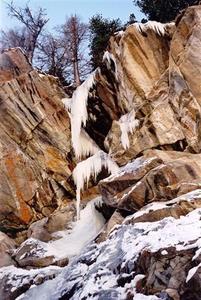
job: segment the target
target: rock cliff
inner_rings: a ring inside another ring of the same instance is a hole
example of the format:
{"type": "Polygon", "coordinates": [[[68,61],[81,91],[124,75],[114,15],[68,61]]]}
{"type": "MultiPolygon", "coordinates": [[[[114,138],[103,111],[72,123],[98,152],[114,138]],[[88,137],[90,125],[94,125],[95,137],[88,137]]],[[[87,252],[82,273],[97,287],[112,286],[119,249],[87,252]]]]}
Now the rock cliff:
{"type": "Polygon", "coordinates": [[[181,300],[201,300],[201,135],[201,62],[200,58],[201,36],[201,5],[189,8],[172,23],[162,24],[156,22],[136,23],[111,37],[108,48],[103,57],[103,62],[75,92],[71,99],[66,95],[56,78],[43,74],[32,68],[19,48],[6,51],[0,56],[0,113],[1,117],[0,138],[1,171],[0,176],[0,228],[1,232],[0,299],[63,299],[86,300],[90,299],[181,300]]]}
{"type": "Polygon", "coordinates": [[[27,228],[30,223],[49,215],[59,206],[61,201],[72,198],[74,194],[72,182],[68,182],[73,166],[73,161],[71,152],[70,131],[70,126],[69,117],[62,104],[60,99],[65,95],[56,78],[37,73],[28,62],[20,49],[12,49],[1,54],[0,59],[0,116],[1,120],[0,129],[0,197],[1,201],[0,206],[0,229],[5,232],[15,233],[27,228]]]}

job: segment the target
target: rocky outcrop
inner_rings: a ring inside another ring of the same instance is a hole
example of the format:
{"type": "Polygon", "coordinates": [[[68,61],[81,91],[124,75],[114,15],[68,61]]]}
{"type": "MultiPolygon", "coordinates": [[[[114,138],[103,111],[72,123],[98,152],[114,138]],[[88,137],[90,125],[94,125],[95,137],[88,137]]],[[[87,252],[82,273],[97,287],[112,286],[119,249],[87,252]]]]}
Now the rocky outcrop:
{"type": "Polygon", "coordinates": [[[127,164],[120,172],[107,178],[99,183],[100,190],[102,194],[105,203],[113,207],[134,212],[138,210],[147,204],[156,201],[162,202],[173,199],[178,195],[184,194],[187,192],[195,190],[201,186],[201,158],[200,154],[194,154],[186,153],[182,155],[180,152],[158,151],[154,151],[147,152],[147,157],[141,157],[137,159],[132,163],[127,164]],[[164,156],[166,159],[163,160],[164,156]],[[172,156],[169,160],[168,158],[172,156]]]}
{"type": "Polygon", "coordinates": [[[89,91],[87,108],[88,112],[88,118],[85,129],[92,138],[96,140],[99,146],[108,150],[115,161],[122,166],[132,159],[143,154],[143,150],[154,148],[169,150],[186,151],[194,153],[200,153],[200,121],[201,115],[199,82],[200,78],[199,36],[201,20],[201,9],[199,5],[188,9],[178,23],[162,24],[155,22],[149,22],[145,24],[135,24],[128,26],[124,32],[117,33],[111,38],[108,49],[103,58],[103,63],[95,74],[93,85],[89,91]],[[103,125],[102,118],[106,120],[103,125]]]}
{"type": "Polygon", "coordinates": [[[72,198],[74,194],[72,182],[67,182],[71,174],[72,167],[69,117],[63,106],[61,99],[65,95],[56,78],[40,74],[30,66],[20,49],[12,49],[1,54],[0,61],[1,62],[0,71],[1,86],[0,93],[0,115],[1,119],[0,132],[0,196],[1,200],[0,207],[0,229],[9,232],[13,234],[17,231],[25,229],[33,221],[49,215],[66,199],[72,198]]]}
{"type": "Polygon", "coordinates": [[[0,274],[0,297],[1,299],[10,300],[14,300],[28,290],[33,284],[37,286],[43,283],[48,280],[51,280],[58,276],[61,271],[61,268],[54,266],[48,267],[41,269],[31,270],[33,271],[20,269],[13,266],[12,267],[6,268],[6,267],[1,269],[0,274]],[[6,272],[6,276],[1,276],[6,272]]]}

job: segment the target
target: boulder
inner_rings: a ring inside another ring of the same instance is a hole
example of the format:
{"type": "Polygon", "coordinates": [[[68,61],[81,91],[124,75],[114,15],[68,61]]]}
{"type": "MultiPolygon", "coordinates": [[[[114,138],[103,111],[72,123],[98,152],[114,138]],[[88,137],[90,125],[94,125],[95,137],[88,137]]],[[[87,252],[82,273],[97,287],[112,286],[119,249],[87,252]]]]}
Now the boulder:
{"type": "Polygon", "coordinates": [[[66,230],[71,228],[71,223],[75,220],[76,214],[76,209],[74,204],[73,203],[69,204],[65,208],[57,210],[48,217],[47,217],[35,222],[29,227],[28,232],[28,237],[29,237],[40,240],[45,242],[49,241],[55,237],[52,234],[58,231],[66,230]]]}
{"type": "MultiPolygon", "coordinates": [[[[169,161],[164,161],[161,159],[163,155],[157,157],[157,156],[142,157],[137,159],[132,163],[129,164],[114,176],[107,178],[99,183],[101,193],[103,197],[103,201],[110,206],[125,210],[134,212],[138,210],[148,203],[155,201],[165,201],[170,200],[181,194],[181,190],[184,189],[184,185],[188,184],[187,190],[193,190],[199,187],[201,180],[200,176],[201,172],[200,155],[188,154],[188,158],[182,158],[169,161]],[[140,170],[141,172],[139,177],[140,170]]],[[[154,156],[154,150],[152,153],[154,156]]]]}
{"type": "Polygon", "coordinates": [[[192,211],[196,209],[201,207],[201,189],[198,189],[178,197],[172,200],[164,202],[154,202],[145,206],[142,208],[132,216],[129,218],[127,218],[127,223],[130,224],[134,224],[138,222],[152,222],[161,220],[167,217],[179,218],[186,215],[192,211]]]}
{"type": "Polygon", "coordinates": [[[115,211],[110,218],[106,224],[101,232],[96,239],[96,242],[99,243],[105,241],[108,237],[111,232],[115,227],[116,225],[120,225],[124,221],[124,217],[122,213],[120,211],[116,210],[115,211]]]}
{"type": "Polygon", "coordinates": [[[19,267],[24,268],[30,269],[31,268],[41,268],[46,267],[52,265],[54,265],[62,267],[68,264],[68,257],[57,257],[57,253],[55,253],[51,252],[49,255],[49,246],[47,243],[37,240],[33,238],[30,238],[21,244],[19,248],[17,248],[13,254],[13,257],[19,267]]]}

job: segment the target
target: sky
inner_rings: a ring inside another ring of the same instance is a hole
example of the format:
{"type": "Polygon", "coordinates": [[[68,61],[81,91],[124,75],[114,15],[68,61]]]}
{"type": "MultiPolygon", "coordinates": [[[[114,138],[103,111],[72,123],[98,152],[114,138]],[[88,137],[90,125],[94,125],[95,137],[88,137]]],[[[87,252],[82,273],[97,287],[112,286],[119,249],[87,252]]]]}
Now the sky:
{"type": "MultiPolygon", "coordinates": [[[[83,21],[88,22],[89,18],[98,13],[102,14],[106,18],[120,18],[123,22],[127,21],[130,14],[134,13],[136,17],[139,21],[144,17],[137,7],[135,7],[132,0],[30,0],[29,5],[33,10],[39,7],[45,8],[50,19],[47,25],[47,29],[51,31],[55,26],[64,23],[65,17],[75,13],[80,16],[83,21]]],[[[7,12],[6,5],[7,0],[0,0],[0,28],[4,30],[18,25],[19,23],[7,16],[7,12]]],[[[15,5],[23,7],[28,1],[26,0],[14,0],[15,5]]]]}

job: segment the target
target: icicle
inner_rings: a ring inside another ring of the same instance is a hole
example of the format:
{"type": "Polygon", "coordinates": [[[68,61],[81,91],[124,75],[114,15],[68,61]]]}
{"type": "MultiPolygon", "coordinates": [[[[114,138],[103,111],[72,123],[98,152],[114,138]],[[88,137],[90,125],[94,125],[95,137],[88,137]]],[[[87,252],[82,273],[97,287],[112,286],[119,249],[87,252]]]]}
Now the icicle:
{"type": "MultiPolygon", "coordinates": [[[[90,146],[89,148],[89,143],[86,138],[81,133],[82,129],[82,125],[86,126],[86,122],[88,118],[87,107],[87,103],[89,91],[92,86],[93,86],[94,82],[95,70],[82,85],[77,88],[73,94],[73,96],[71,102],[71,125],[72,141],[72,145],[74,149],[76,157],[80,158],[81,157],[90,154],[94,154],[94,148],[90,146]]],[[[98,146],[94,147],[96,148],[98,148],[98,146]]],[[[95,142],[92,144],[95,145],[95,142]]]]}
{"type": "Polygon", "coordinates": [[[73,178],[76,185],[76,189],[77,211],[77,219],[79,219],[80,211],[80,193],[84,188],[84,184],[86,183],[88,187],[88,184],[91,176],[92,176],[96,179],[97,175],[101,172],[102,168],[104,167],[109,171],[107,172],[113,174],[119,171],[119,168],[117,164],[110,158],[108,154],[107,154],[101,150],[95,154],[87,159],[77,164],[77,165],[73,171],[73,178]]]}
{"type": "Polygon", "coordinates": [[[118,80],[117,71],[117,67],[116,60],[113,54],[107,51],[106,50],[103,56],[103,60],[101,61],[105,62],[108,69],[108,70],[112,70],[112,62],[114,65],[115,70],[112,71],[114,71],[116,80],[118,80]]]}
{"type": "Polygon", "coordinates": [[[132,111],[124,115],[120,118],[118,122],[121,130],[121,142],[124,149],[125,149],[129,148],[130,144],[129,140],[128,133],[133,133],[137,126],[139,126],[139,120],[136,120],[135,117],[135,112],[133,109],[132,111]]]}

